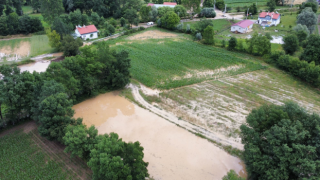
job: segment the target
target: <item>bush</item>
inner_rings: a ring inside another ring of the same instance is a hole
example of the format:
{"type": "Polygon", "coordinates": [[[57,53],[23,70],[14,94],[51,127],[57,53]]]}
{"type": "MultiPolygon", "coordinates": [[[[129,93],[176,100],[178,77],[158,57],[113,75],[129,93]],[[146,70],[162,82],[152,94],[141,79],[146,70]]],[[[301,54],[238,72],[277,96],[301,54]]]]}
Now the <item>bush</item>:
{"type": "Polygon", "coordinates": [[[208,26],[204,31],[203,38],[204,36],[204,43],[206,44],[213,45],[214,43],[214,30],[212,26],[208,26]]]}
{"type": "Polygon", "coordinates": [[[224,40],[222,40],[222,44],[221,47],[225,47],[226,45],[226,41],[224,40]]]}
{"type": "Polygon", "coordinates": [[[224,0],[217,0],[216,3],[216,7],[220,10],[224,10],[225,6],[224,0]]]}
{"type": "Polygon", "coordinates": [[[145,30],[145,27],[141,27],[143,26],[139,27],[139,29],[140,31],[145,30]]]}
{"type": "Polygon", "coordinates": [[[196,33],[196,36],[195,36],[198,41],[199,41],[203,38],[202,37],[201,33],[196,33]]]}
{"type": "Polygon", "coordinates": [[[293,55],[295,52],[296,51],[298,50],[299,46],[299,42],[297,36],[293,34],[289,34],[291,35],[288,35],[283,38],[284,44],[282,46],[284,50],[287,54],[293,55]]]}
{"type": "Polygon", "coordinates": [[[199,16],[200,17],[212,18],[216,17],[216,14],[214,8],[203,8],[200,13],[199,16]]]}
{"type": "Polygon", "coordinates": [[[183,29],[183,23],[179,23],[181,24],[178,24],[176,28],[177,28],[177,30],[181,32],[183,29]]]}
{"type": "Polygon", "coordinates": [[[236,48],[237,44],[237,39],[235,37],[231,37],[229,41],[228,50],[234,50],[236,48]]]}
{"type": "Polygon", "coordinates": [[[272,40],[273,39],[270,33],[266,33],[265,36],[270,40],[272,40]]]}
{"type": "Polygon", "coordinates": [[[180,18],[175,12],[171,11],[167,12],[161,19],[161,27],[168,28],[166,29],[171,29],[175,28],[178,23],[180,22],[180,18]]]}
{"type": "Polygon", "coordinates": [[[190,24],[187,24],[186,29],[186,33],[191,33],[191,29],[190,24]]]}

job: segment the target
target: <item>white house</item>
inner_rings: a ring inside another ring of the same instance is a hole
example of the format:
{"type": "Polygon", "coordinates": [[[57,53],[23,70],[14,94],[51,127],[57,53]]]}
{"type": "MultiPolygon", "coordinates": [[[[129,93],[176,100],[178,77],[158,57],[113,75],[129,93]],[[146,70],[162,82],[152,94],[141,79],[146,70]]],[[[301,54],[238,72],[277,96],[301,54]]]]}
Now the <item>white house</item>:
{"type": "Polygon", "coordinates": [[[237,33],[244,33],[249,32],[252,28],[254,23],[252,22],[254,21],[248,20],[243,20],[241,21],[236,23],[231,26],[231,31],[237,33]]]}
{"type": "Polygon", "coordinates": [[[84,40],[89,39],[93,39],[98,38],[98,32],[99,32],[95,26],[96,25],[91,25],[85,26],[85,24],[82,28],[79,24],[79,26],[76,26],[75,32],[76,36],[82,38],[84,40]]]}
{"type": "Polygon", "coordinates": [[[153,6],[157,8],[162,7],[169,7],[173,8],[178,4],[176,3],[169,2],[165,2],[162,4],[158,4],[148,3],[147,7],[148,6],[154,7],[153,6]]]}
{"type": "Polygon", "coordinates": [[[261,12],[259,15],[258,22],[260,25],[265,27],[276,26],[280,23],[281,15],[279,13],[271,12],[272,13],[268,12],[261,12]]]}

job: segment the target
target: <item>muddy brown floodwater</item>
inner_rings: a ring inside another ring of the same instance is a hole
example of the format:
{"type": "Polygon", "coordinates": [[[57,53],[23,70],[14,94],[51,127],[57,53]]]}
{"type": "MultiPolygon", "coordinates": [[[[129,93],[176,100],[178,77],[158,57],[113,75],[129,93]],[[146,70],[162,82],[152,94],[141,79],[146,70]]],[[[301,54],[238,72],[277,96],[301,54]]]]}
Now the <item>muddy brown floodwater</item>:
{"type": "Polygon", "coordinates": [[[26,71],[30,71],[28,72],[33,73],[33,71],[40,72],[45,72],[49,65],[50,65],[51,61],[39,61],[39,62],[27,64],[19,66],[17,67],[19,67],[21,72],[26,71]]]}
{"type": "Polygon", "coordinates": [[[227,153],[206,140],[198,137],[191,133],[146,110],[139,107],[133,104],[123,97],[118,96],[117,92],[103,94],[73,106],[76,118],[81,117],[87,126],[95,125],[100,134],[113,132],[118,133],[121,138],[125,141],[139,141],[144,148],[144,160],[149,163],[148,169],[151,176],[158,180],[162,179],[167,180],[192,180],[197,179],[206,180],[221,180],[223,176],[227,174],[230,169],[234,169],[239,174],[245,178],[246,174],[244,166],[240,159],[232,156],[227,153]]]}

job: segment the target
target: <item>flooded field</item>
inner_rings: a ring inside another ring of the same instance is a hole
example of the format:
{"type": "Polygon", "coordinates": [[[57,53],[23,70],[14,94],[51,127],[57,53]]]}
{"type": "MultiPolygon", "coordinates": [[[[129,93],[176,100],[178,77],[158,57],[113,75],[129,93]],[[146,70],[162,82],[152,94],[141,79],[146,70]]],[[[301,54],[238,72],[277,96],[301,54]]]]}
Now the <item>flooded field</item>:
{"type": "Polygon", "coordinates": [[[50,65],[51,61],[39,61],[39,62],[27,64],[19,66],[19,67],[21,71],[21,72],[28,71],[31,73],[33,73],[33,71],[40,72],[45,72],[49,65],[50,65]]]}
{"type": "Polygon", "coordinates": [[[6,40],[0,41],[0,61],[5,61],[3,60],[10,61],[15,61],[24,57],[26,57],[30,56],[31,46],[30,42],[30,38],[24,38],[20,39],[6,40]]]}
{"type": "Polygon", "coordinates": [[[232,156],[227,153],[206,140],[198,137],[191,133],[177,126],[154,114],[133,104],[124,98],[117,95],[116,91],[97,96],[74,106],[75,114],[75,118],[82,117],[84,121],[83,122],[89,126],[93,124],[96,126],[100,134],[113,132],[118,133],[121,138],[125,141],[139,141],[144,148],[144,160],[149,163],[148,169],[151,176],[158,180],[162,179],[169,180],[192,180],[196,179],[207,180],[220,180],[231,169],[233,169],[242,176],[246,176],[243,164],[240,159],[232,156]]]}

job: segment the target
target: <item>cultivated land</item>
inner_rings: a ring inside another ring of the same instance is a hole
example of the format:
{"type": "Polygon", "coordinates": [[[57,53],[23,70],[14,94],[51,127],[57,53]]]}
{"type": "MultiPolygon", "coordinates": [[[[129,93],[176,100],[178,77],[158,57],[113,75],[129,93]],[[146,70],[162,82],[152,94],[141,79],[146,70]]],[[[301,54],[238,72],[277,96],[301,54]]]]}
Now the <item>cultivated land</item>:
{"type": "Polygon", "coordinates": [[[133,36],[110,42],[111,49],[122,50],[127,50],[131,59],[131,73],[134,78],[146,85],[153,88],[166,89],[174,88],[201,82],[206,80],[248,72],[264,68],[260,63],[256,62],[250,61],[240,56],[235,56],[228,51],[223,49],[204,45],[186,39],[184,35],[171,33],[171,36],[169,36],[168,32],[163,36],[160,35],[164,33],[154,28],[151,30],[142,32],[142,34],[138,34],[133,36]],[[153,39],[146,40],[148,36],[150,39],[150,32],[154,33],[153,39]],[[131,40],[135,37],[139,40],[131,40]],[[173,37],[175,38],[168,38],[166,37],[173,37]],[[145,39],[143,37],[145,33],[145,39]],[[140,40],[142,37],[143,41],[140,40]]]}
{"type": "Polygon", "coordinates": [[[37,131],[37,126],[33,121],[29,121],[20,125],[16,126],[11,129],[0,132],[0,175],[0,179],[6,180],[17,179],[49,179],[47,180],[56,179],[91,179],[91,171],[87,166],[85,162],[78,158],[70,158],[70,155],[63,152],[64,146],[61,145],[48,140],[40,136],[37,131]]]}
{"type": "Polygon", "coordinates": [[[111,46],[117,50],[126,49],[130,51],[132,62],[132,74],[134,78],[149,87],[159,89],[151,90],[142,86],[140,93],[142,97],[155,107],[165,110],[172,113],[181,120],[186,121],[220,135],[224,138],[237,143],[241,143],[239,126],[244,123],[247,115],[255,108],[267,103],[281,104],[286,101],[294,101],[311,112],[320,112],[320,97],[318,91],[288,74],[273,67],[265,64],[260,60],[245,54],[227,51],[223,49],[199,44],[183,38],[178,39],[179,35],[175,37],[171,38],[154,39],[141,41],[128,41],[129,37],[124,38],[124,42],[111,46]],[[203,78],[198,78],[199,73],[201,75],[210,75],[203,78]],[[218,71],[223,74],[214,74],[218,71]],[[219,57],[221,52],[224,57],[219,57]],[[263,68],[262,63],[268,68],[263,68]],[[235,69],[240,67],[244,70],[235,69]],[[181,52],[179,56],[174,55],[181,52]],[[248,68],[249,65],[255,68],[248,68]]]}

